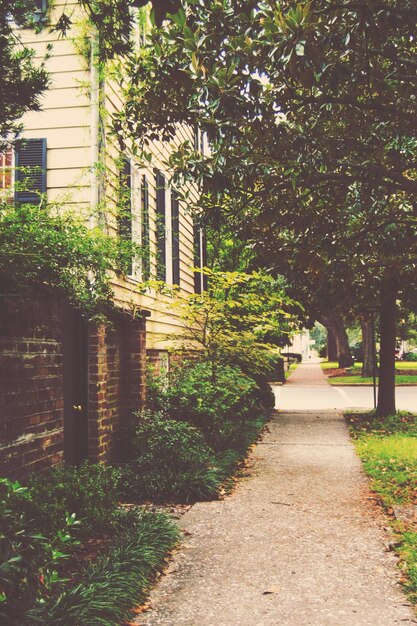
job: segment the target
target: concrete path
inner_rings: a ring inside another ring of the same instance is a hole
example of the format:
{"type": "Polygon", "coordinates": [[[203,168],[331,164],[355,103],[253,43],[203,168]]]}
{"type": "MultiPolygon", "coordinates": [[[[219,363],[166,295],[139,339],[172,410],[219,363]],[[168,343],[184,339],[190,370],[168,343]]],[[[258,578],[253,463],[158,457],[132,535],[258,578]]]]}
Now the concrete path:
{"type": "Polygon", "coordinates": [[[300,386],[305,387],[315,387],[328,386],[329,384],[321,368],[319,363],[300,363],[297,367],[290,375],[286,383],[285,388],[297,386],[299,388],[300,386]]]}
{"type": "Polygon", "coordinates": [[[382,519],[369,498],[367,484],[341,416],[334,411],[305,411],[299,412],[275,413],[266,434],[254,451],[250,475],[241,482],[234,493],[223,501],[197,504],[180,520],[186,533],[184,541],[166,575],[151,595],[152,609],[138,617],[135,623],[144,626],[386,626],[417,623],[416,619],[397,583],[397,572],[393,555],[384,549],[385,536],[382,519]]]}
{"type": "MultiPolygon", "coordinates": [[[[307,362],[302,364],[293,372],[285,385],[274,387],[276,399],[276,408],[287,411],[333,409],[343,410],[348,409],[373,409],[373,387],[338,386],[328,384],[319,365],[307,362]]],[[[409,387],[396,387],[396,401],[398,409],[417,412],[417,386],[409,387]]]]}

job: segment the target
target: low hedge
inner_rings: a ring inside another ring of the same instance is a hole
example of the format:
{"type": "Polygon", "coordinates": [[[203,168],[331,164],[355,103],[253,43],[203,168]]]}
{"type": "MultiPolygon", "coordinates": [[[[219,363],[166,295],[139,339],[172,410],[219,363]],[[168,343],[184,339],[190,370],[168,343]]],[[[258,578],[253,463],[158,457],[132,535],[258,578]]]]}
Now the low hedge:
{"type": "Polygon", "coordinates": [[[166,556],[178,540],[179,532],[177,528],[167,515],[143,510],[133,510],[119,513],[115,539],[107,554],[100,556],[95,562],[88,564],[79,576],[79,582],[51,599],[42,606],[34,608],[28,615],[29,623],[38,623],[44,626],[117,626],[132,618],[132,609],[144,601],[151,583],[165,562],[166,556]]]}

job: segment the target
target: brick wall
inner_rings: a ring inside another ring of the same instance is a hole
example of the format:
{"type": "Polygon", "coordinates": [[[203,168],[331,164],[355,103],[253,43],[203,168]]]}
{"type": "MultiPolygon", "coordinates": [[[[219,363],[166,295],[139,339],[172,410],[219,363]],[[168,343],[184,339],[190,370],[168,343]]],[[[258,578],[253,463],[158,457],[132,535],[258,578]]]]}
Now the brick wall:
{"type": "Polygon", "coordinates": [[[169,367],[170,361],[168,351],[149,349],[146,354],[147,354],[147,364],[151,367],[156,376],[167,373],[169,371],[169,367]]]}
{"type": "Polygon", "coordinates": [[[101,325],[90,330],[89,345],[89,459],[96,462],[108,462],[121,454],[117,446],[121,431],[125,423],[132,418],[132,414],[143,406],[145,401],[146,335],[145,319],[133,321],[129,319],[120,318],[108,327],[101,325]]]}
{"type": "Polygon", "coordinates": [[[41,470],[62,460],[63,456],[63,411],[61,310],[58,302],[47,298],[42,301],[27,301],[19,297],[6,297],[2,296],[0,303],[0,475],[20,478],[33,471],[41,470]]]}
{"type": "MultiPolygon", "coordinates": [[[[52,299],[44,299],[40,302],[1,298],[0,319],[0,476],[22,479],[32,472],[40,471],[62,461],[64,456],[63,311],[59,303],[52,299]]],[[[106,462],[114,459],[118,453],[117,445],[122,425],[145,403],[146,336],[145,318],[133,321],[125,316],[118,316],[110,326],[90,326],[88,341],[88,457],[92,462],[106,462]]]]}

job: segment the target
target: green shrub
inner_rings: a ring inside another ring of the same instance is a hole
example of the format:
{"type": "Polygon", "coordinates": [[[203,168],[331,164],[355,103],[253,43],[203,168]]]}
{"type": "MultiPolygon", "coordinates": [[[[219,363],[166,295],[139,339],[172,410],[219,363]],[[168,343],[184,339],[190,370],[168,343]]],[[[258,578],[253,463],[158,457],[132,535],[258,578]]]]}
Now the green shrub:
{"type": "Polygon", "coordinates": [[[150,585],[156,574],[162,567],[168,551],[173,548],[178,538],[178,529],[166,514],[146,511],[135,510],[128,512],[119,512],[116,516],[117,536],[108,554],[101,556],[96,562],[89,564],[81,574],[81,579],[76,585],[54,597],[44,606],[32,612],[31,618],[44,626],[115,626],[128,620],[132,614],[132,608],[145,600],[150,585]]]}
{"type": "Polygon", "coordinates": [[[28,489],[6,479],[0,479],[0,623],[10,626],[22,626],[25,622],[25,614],[34,604],[42,602],[63,583],[59,573],[59,565],[67,556],[66,549],[70,550],[76,543],[71,533],[75,520],[68,515],[60,531],[48,537],[38,531],[39,521],[36,517],[36,503],[33,503],[28,489]]]}
{"type": "Polygon", "coordinates": [[[168,418],[162,414],[146,411],[139,415],[139,422],[134,435],[131,438],[132,461],[123,468],[122,490],[127,501],[133,498],[137,500],[151,499],[157,502],[168,498],[186,501],[213,496],[219,488],[220,480],[216,474],[215,457],[213,452],[207,445],[201,432],[190,424],[168,418]]]}
{"type": "MultiPolygon", "coordinates": [[[[274,408],[275,404],[275,396],[273,391],[268,381],[268,377],[261,375],[256,375],[253,377],[258,387],[253,391],[257,401],[257,404],[262,411],[269,411],[274,408]]],[[[285,379],[285,373],[284,376],[285,379]]]]}
{"type": "Polygon", "coordinates": [[[217,365],[214,370],[212,364],[205,361],[180,370],[174,386],[175,397],[173,402],[175,414],[180,420],[189,422],[201,429],[209,446],[218,451],[233,447],[233,443],[243,426],[244,422],[254,416],[258,410],[257,386],[254,380],[243,374],[239,368],[227,365],[217,365]]]}
{"type": "Polygon", "coordinates": [[[120,472],[114,468],[87,462],[78,467],[63,464],[53,468],[39,475],[33,475],[28,482],[32,500],[36,502],[39,527],[49,532],[62,528],[65,523],[67,513],[74,514],[80,522],[80,537],[85,538],[91,536],[98,536],[110,531],[113,524],[113,519],[118,503],[120,476],[120,472]]]}

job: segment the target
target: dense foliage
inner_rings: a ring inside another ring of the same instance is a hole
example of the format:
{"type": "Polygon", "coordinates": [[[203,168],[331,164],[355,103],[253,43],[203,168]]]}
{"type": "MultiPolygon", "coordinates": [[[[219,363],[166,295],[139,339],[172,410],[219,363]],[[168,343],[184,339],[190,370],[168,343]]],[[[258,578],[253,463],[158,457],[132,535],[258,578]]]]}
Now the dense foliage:
{"type": "Polygon", "coordinates": [[[167,554],[174,546],[178,538],[178,529],[164,513],[156,513],[144,510],[119,513],[116,537],[107,553],[102,555],[94,562],[87,565],[74,585],[53,597],[43,606],[32,611],[30,617],[45,626],[78,626],[82,624],[110,625],[123,623],[132,617],[132,609],[145,600],[150,585],[163,565],[167,554]]]}
{"type": "Polygon", "coordinates": [[[271,360],[278,357],[277,345],[285,345],[296,327],[295,314],[301,307],[287,296],[281,282],[261,271],[244,272],[240,271],[227,272],[205,268],[201,270],[207,282],[206,289],[201,293],[185,294],[178,289],[162,286],[160,297],[168,315],[179,318],[184,330],[171,340],[173,350],[187,352],[198,350],[209,362],[236,365],[250,375],[263,374],[269,371],[271,360]]]}
{"type": "Polygon", "coordinates": [[[25,112],[40,109],[40,97],[48,86],[49,79],[43,64],[34,61],[35,52],[24,45],[19,39],[14,26],[22,26],[32,22],[35,8],[35,0],[0,0],[0,66],[2,70],[2,79],[0,83],[0,150],[4,145],[5,140],[12,140],[21,128],[20,119],[25,112]]]}
{"type": "Polygon", "coordinates": [[[318,0],[311,2],[202,2],[183,2],[183,8],[163,30],[155,30],[149,45],[127,64],[125,88],[127,106],[114,121],[116,133],[134,135],[146,153],[149,141],[172,138],[178,123],[195,124],[205,131],[210,141],[210,155],[202,156],[189,142],[182,144],[170,160],[179,178],[195,179],[205,186],[205,210],[222,212],[229,206],[234,215],[240,215],[240,236],[251,241],[259,256],[259,262],[276,272],[284,273],[307,308],[312,297],[318,309],[312,316],[336,309],[343,314],[359,311],[371,301],[376,303],[381,313],[381,377],[379,411],[392,412],[396,299],[411,300],[416,274],[415,223],[414,219],[417,185],[415,165],[416,135],[416,45],[413,28],[417,12],[412,0],[383,3],[318,0]]]}
{"type": "Polygon", "coordinates": [[[112,624],[128,618],[133,607],[143,599],[156,572],[162,565],[167,552],[176,541],[179,532],[167,516],[136,509],[125,511],[118,506],[120,470],[85,463],[81,468],[62,466],[30,480],[27,488],[3,479],[0,484],[0,622],[12,626],[31,626],[35,624],[112,624]],[[92,561],[82,568],[83,555],[92,561]]]}
{"type": "Polygon", "coordinates": [[[197,427],[203,432],[207,443],[217,451],[233,447],[234,438],[238,437],[248,417],[254,417],[258,410],[255,393],[256,385],[255,381],[242,373],[236,366],[224,365],[216,365],[214,371],[211,363],[203,362],[190,367],[182,368],[170,378],[169,386],[170,402],[169,412],[182,420],[190,423],[197,427]]]}
{"type": "Polygon", "coordinates": [[[79,467],[63,464],[38,475],[32,475],[28,484],[32,499],[36,504],[36,519],[39,527],[50,532],[55,532],[63,527],[68,513],[75,516],[80,523],[79,536],[84,539],[96,535],[101,535],[112,530],[115,515],[118,507],[120,474],[117,469],[85,462],[79,467]]]}
{"type": "Polygon", "coordinates": [[[208,446],[199,430],[188,423],[168,417],[160,413],[150,411],[141,413],[134,435],[130,435],[130,453],[132,460],[123,471],[122,486],[125,496],[139,500],[163,501],[167,499],[183,501],[198,499],[205,499],[215,496],[221,484],[221,478],[216,471],[216,462],[214,453],[208,446]]]}
{"type": "Polygon", "coordinates": [[[47,532],[38,516],[38,507],[29,490],[15,483],[2,479],[0,485],[0,622],[12,626],[22,626],[25,622],[27,611],[36,603],[42,602],[51,594],[58,591],[63,581],[59,573],[60,564],[69,554],[76,544],[74,529],[76,525],[75,519],[63,511],[63,518],[60,522],[59,530],[55,529],[51,532],[47,532]]]}
{"type": "Polygon", "coordinates": [[[61,210],[55,206],[43,203],[39,205],[23,204],[11,205],[3,202],[0,206],[0,285],[4,293],[20,293],[29,297],[35,293],[50,292],[65,296],[72,304],[86,312],[91,316],[102,314],[111,306],[112,298],[110,283],[111,272],[120,272],[126,265],[126,259],[132,256],[132,245],[121,240],[107,235],[99,228],[93,229],[89,228],[82,216],[77,216],[61,210]]]}
{"type": "Polygon", "coordinates": [[[140,413],[133,433],[129,429],[123,447],[125,457],[131,459],[122,469],[122,483],[124,492],[135,496],[138,500],[170,501],[174,500],[189,501],[216,497],[223,484],[231,475],[251,444],[256,440],[273,403],[268,395],[260,390],[256,382],[244,374],[239,368],[217,363],[213,371],[213,362],[185,362],[168,374],[157,376],[150,370],[148,377],[148,411],[140,413]]]}

